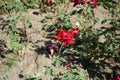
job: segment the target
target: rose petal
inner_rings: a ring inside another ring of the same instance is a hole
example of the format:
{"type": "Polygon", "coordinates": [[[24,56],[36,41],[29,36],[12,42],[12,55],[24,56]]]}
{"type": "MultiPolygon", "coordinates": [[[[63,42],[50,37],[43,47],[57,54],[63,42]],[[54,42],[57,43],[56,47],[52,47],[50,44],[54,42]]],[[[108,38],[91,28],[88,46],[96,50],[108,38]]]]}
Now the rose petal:
{"type": "Polygon", "coordinates": [[[62,44],[62,46],[67,46],[68,44],[65,40],[62,44]]]}
{"type": "Polygon", "coordinates": [[[58,40],[61,40],[61,37],[54,35],[52,35],[52,37],[58,40]]]}
{"type": "Polygon", "coordinates": [[[76,43],[72,40],[68,40],[68,42],[67,40],[68,44],[74,44],[76,43]]]}

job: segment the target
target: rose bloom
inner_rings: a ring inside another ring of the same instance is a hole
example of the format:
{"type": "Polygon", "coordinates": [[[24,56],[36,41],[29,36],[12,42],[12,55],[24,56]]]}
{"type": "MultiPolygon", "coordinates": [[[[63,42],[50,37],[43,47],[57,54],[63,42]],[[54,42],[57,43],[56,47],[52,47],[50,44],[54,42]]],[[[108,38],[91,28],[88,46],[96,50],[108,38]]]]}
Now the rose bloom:
{"type": "Polygon", "coordinates": [[[72,6],[76,6],[81,4],[85,4],[85,1],[87,0],[71,0],[69,1],[74,2],[74,5],[72,6]]]}
{"type": "Polygon", "coordinates": [[[56,35],[53,35],[52,37],[62,42],[62,46],[66,46],[70,44],[75,44],[75,42],[73,40],[73,34],[68,32],[65,30],[60,29],[60,30],[57,31],[56,35]]]}
{"type": "Polygon", "coordinates": [[[54,0],[49,0],[49,4],[52,5],[55,3],[54,0]]]}
{"type": "Polygon", "coordinates": [[[94,6],[95,9],[98,5],[98,1],[96,0],[69,0],[74,3],[73,5],[74,7],[78,5],[82,4],[82,5],[88,2],[88,4],[90,4],[94,6]]]}
{"type": "Polygon", "coordinates": [[[70,44],[75,44],[75,42],[73,40],[74,37],[79,35],[80,32],[78,28],[73,28],[69,31],[71,32],[69,32],[65,30],[61,29],[56,32],[56,35],[52,35],[52,37],[56,39],[61,42],[62,42],[62,46],[66,46],[70,44]]]}
{"type": "Polygon", "coordinates": [[[88,2],[88,3],[94,6],[95,9],[98,5],[98,1],[96,0],[90,0],[88,2]]]}
{"type": "Polygon", "coordinates": [[[117,80],[120,80],[120,75],[117,75],[117,80]]]}

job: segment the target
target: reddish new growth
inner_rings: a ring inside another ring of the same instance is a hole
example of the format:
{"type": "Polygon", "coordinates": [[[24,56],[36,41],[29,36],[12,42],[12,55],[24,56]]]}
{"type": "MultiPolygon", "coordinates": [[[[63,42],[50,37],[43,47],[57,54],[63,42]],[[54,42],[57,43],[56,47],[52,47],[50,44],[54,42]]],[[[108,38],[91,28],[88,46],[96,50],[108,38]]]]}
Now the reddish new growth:
{"type": "Polygon", "coordinates": [[[68,32],[65,30],[61,29],[57,31],[56,35],[53,35],[52,37],[60,41],[61,43],[62,41],[62,46],[66,46],[70,44],[75,44],[75,41],[74,43],[73,38],[79,34],[80,32],[77,27],[76,29],[74,28],[72,28],[70,32],[68,32]]]}
{"type": "Polygon", "coordinates": [[[74,2],[73,6],[75,7],[76,6],[82,4],[82,5],[88,2],[90,4],[94,6],[94,8],[97,7],[98,3],[98,1],[96,0],[71,0],[69,1],[74,2]]]}

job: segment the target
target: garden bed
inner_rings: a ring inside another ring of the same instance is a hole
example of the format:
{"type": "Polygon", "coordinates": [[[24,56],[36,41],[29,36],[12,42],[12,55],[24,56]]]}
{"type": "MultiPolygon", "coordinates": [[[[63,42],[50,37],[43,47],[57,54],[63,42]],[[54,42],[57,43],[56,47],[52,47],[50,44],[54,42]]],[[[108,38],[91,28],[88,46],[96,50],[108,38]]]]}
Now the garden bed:
{"type": "MultiPolygon", "coordinates": [[[[99,5],[94,8],[88,5],[87,3],[83,5],[78,5],[74,7],[73,6],[74,3],[68,2],[62,2],[59,4],[53,4],[50,6],[38,8],[28,8],[24,11],[18,11],[13,7],[12,9],[8,10],[9,12],[5,14],[6,10],[3,11],[0,16],[0,56],[1,54],[0,61],[0,80],[74,80],[120,80],[120,41],[119,43],[120,37],[120,26],[119,22],[120,16],[117,14],[120,14],[120,11],[113,12],[118,8],[113,8],[112,13],[109,9],[109,7],[106,8],[101,4],[102,0],[99,3],[99,5]],[[77,31],[71,37],[72,31],[77,31]]],[[[114,2],[113,4],[120,6],[120,4],[114,2]]]]}

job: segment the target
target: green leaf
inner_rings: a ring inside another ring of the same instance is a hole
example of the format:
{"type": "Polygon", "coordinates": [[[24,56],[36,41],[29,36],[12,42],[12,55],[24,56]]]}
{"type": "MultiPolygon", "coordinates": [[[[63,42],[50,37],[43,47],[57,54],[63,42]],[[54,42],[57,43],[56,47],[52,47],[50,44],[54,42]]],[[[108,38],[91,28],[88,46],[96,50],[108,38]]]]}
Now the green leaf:
{"type": "Polygon", "coordinates": [[[19,31],[16,26],[16,22],[11,22],[10,25],[10,27],[13,29],[11,30],[16,32],[19,33],[19,31]]]}
{"type": "Polygon", "coordinates": [[[70,13],[71,16],[76,14],[77,12],[78,11],[74,10],[70,13]]]}
{"type": "Polygon", "coordinates": [[[16,1],[17,2],[13,2],[7,5],[6,8],[6,9],[10,10],[14,8],[15,10],[20,11],[24,11],[23,4],[22,2],[16,1]]]}
{"type": "Polygon", "coordinates": [[[103,24],[107,22],[107,19],[103,19],[101,22],[101,24],[103,24]]]}
{"type": "Polygon", "coordinates": [[[14,53],[17,53],[18,51],[18,50],[22,49],[23,45],[17,42],[15,42],[11,41],[10,44],[11,47],[14,53]]]}
{"type": "Polygon", "coordinates": [[[49,67],[45,66],[46,70],[46,73],[50,75],[53,75],[53,70],[49,67]]]}
{"type": "Polygon", "coordinates": [[[57,3],[60,3],[62,1],[60,0],[54,0],[56,4],[57,3]]]}
{"type": "Polygon", "coordinates": [[[4,2],[2,0],[0,3],[0,7],[4,6],[4,2]]]}
{"type": "Polygon", "coordinates": [[[80,9],[76,12],[80,14],[83,12],[83,9],[80,9]]]}
{"type": "Polygon", "coordinates": [[[92,10],[90,6],[87,7],[87,11],[90,15],[92,10]]]}
{"type": "Polygon", "coordinates": [[[80,77],[81,80],[86,80],[86,73],[84,69],[80,69],[79,73],[80,77]]]}
{"type": "Polygon", "coordinates": [[[57,12],[57,14],[62,15],[63,14],[63,10],[62,9],[58,9],[57,12]]]}

